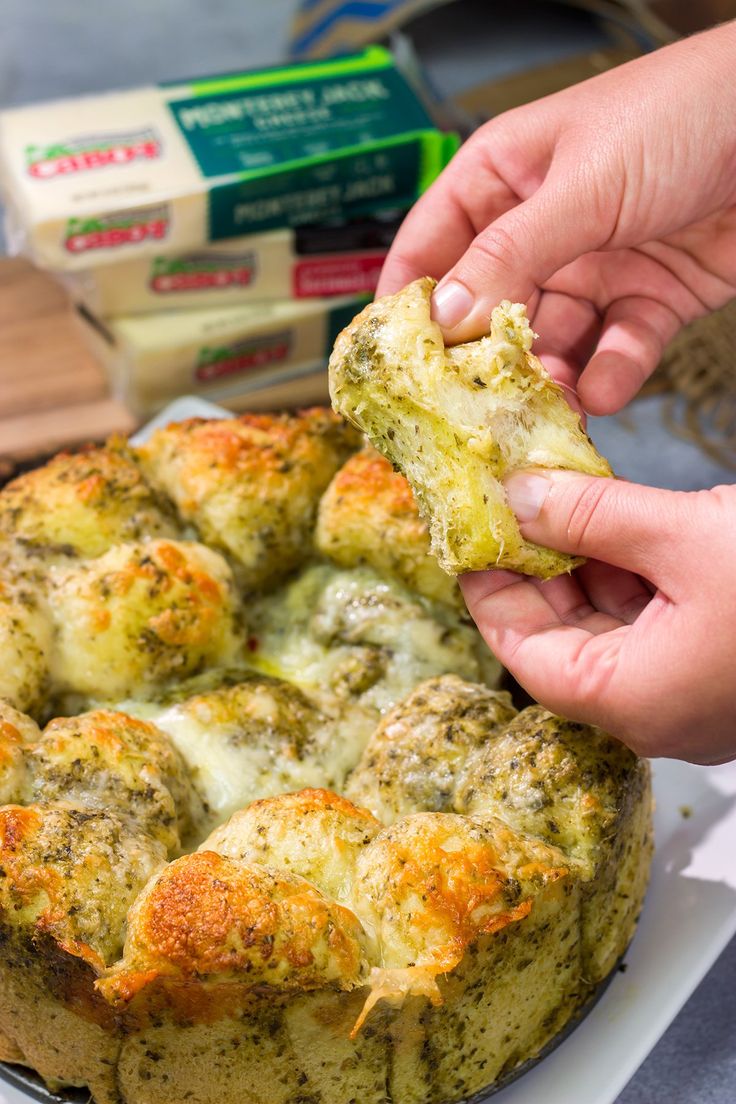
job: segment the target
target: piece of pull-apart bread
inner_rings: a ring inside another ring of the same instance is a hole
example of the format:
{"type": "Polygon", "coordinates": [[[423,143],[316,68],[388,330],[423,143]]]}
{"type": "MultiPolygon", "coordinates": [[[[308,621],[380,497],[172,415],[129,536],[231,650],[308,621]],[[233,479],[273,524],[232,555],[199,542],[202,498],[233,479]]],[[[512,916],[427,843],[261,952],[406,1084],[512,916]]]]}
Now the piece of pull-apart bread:
{"type": "Polygon", "coordinates": [[[430,297],[436,281],[425,277],[367,306],[337,338],[329,366],[330,390],[334,408],[366,433],[372,442],[408,479],[430,528],[432,550],[444,570],[453,575],[490,568],[506,568],[546,579],[572,569],[582,561],[523,539],[501,481],[515,470],[531,467],[567,469],[611,477],[611,469],[584,432],[578,417],[531,349],[534,336],[522,305],[505,301],[493,310],[489,337],[445,349],[440,327],[430,319],[430,297]]]}

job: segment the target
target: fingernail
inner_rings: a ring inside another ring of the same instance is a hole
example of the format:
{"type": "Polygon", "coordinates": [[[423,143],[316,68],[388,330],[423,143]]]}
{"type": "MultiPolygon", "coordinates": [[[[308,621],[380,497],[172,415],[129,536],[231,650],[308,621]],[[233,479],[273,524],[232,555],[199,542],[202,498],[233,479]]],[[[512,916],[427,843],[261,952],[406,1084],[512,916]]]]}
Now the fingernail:
{"type": "Polygon", "coordinates": [[[529,522],[535,520],[539,515],[551,488],[551,481],[543,476],[519,473],[511,475],[504,483],[509,505],[520,522],[529,522]]]}
{"type": "Polygon", "coordinates": [[[471,312],[474,302],[473,296],[465,286],[455,281],[449,281],[438,286],[432,298],[432,317],[439,325],[448,330],[454,328],[471,312]]]}

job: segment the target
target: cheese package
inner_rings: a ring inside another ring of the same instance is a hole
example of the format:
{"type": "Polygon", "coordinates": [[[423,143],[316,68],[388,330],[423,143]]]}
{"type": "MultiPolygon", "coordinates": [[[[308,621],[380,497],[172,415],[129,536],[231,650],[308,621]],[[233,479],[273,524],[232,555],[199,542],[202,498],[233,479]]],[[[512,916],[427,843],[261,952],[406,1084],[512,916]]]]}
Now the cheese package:
{"type": "Polygon", "coordinates": [[[356,295],[374,292],[386,253],[401,217],[395,214],[392,218],[359,220],[344,225],[280,230],[233,239],[174,254],[158,253],[150,257],[133,257],[113,265],[105,264],[85,271],[64,274],[64,282],[78,302],[99,317],[183,309],[216,307],[258,300],[356,295]]]}
{"type": "Polygon", "coordinates": [[[326,361],[337,334],[367,302],[367,296],[322,299],[284,300],[185,312],[174,311],[117,317],[101,323],[83,310],[80,315],[84,336],[106,368],[114,394],[137,416],[147,417],[181,394],[197,394],[217,401],[230,401],[265,386],[283,384],[321,370],[326,390],[326,361]]]}
{"type": "Polygon", "coordinates": [[[25,251],[46,268],[78,270],[128,257],[194,249],[224,239],[389,209],[407,208],[432,181],[457,147],[456,135],[441,133],[386,49],[374,46],[357,55],[17,108],[0,113],[0,182],[7,207],[9,240],[14,251],[25,251]]]}

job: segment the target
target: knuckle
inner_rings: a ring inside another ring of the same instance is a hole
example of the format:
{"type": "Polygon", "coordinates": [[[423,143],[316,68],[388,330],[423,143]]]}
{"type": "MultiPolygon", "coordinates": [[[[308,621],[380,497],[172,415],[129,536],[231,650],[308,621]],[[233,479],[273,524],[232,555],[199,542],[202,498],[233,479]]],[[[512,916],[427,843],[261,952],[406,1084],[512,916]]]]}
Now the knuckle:
{"type": "Polygon", "coordinates": [[[518,252],[518,244],[510,232],[500,225],[492,225],[485,230],[476,238],[471,250],[474,266],[485,271],[490,269],[496,272],[500,270],[507,271],[513,271],[518,252]]]}
{"type": "Polygon", "coordinates": [[[490,120],[476,130],[460,147],[445,170],[445,175],[460,187],[468,176],[475,177],[493,176],[496,168],[497,135],[496,120],[490,120]]]}
{"type": "Polygon", "coordinates": [[[492,154],[498,140],[504,136],[506,129],[504,125],[505,116],[501,115],[488,120],[475,130],[463,144],[459,152],[473,158],[479,158],[483,161],[492,154]]]}
{"type": "Polygon", "coordinates": [[[606,506],[609,490],[609,480],[602,479],[591,479],[575,497],[570,507],[567,524],[567,538],[571,549],[582,551],[587,543],[600,531],[605,528],[607,511],[606,506]]]}

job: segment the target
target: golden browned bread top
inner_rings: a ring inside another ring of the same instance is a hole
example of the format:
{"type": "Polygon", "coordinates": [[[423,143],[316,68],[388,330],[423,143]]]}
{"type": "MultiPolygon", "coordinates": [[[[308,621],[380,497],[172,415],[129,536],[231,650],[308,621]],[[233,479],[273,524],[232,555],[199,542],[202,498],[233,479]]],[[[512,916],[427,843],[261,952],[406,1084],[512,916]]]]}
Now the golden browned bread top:
{"type": "Polygon", "coordinates": [[[319,498],[340,465],[359,444],[358,434],[329,410],[314,408],[295,415],[250,415],[216,421],[193,419],[158,430],[137,453],[150,480],[173,500],[183,521],[194,525],[203,540],[231,555],[245,589],[257,589],[289,571],[307,557],[319,498]]]}
{"type": "Polygon", "coordinates": [[[520,837],[499,820],[489,819],[482,823],[451,814],[421,813],[402,818],[381,832],[358,856],[352,890],[354,907],[372,933],[379,952],[374,959],[374,981],[378,987],[387,983],[384,971],[392,971],[390,982],[412,993],[418,980],[422,992],[427,993],[427,982],[459,965],[468,947],[484,934],[491,934],[527,916],[533,910],[534,900],[555,882],[568,877],[569,870],[561,853],[541,842],[520,837]]]}
{"type": "Polygon", "coordinates": [[[122,949],[128,911],[152,875],[163,866],[166,856],[164,847],[129,821],[114,814],[63,803],[49,805],[5,806],[0,809],[0,913],[6,926],[51,937],[66,953],[80,958],[99,971],[116,960],[122,949]]]}
{"type": "Polygon", "coordinates": [[[349,989],[369,983],[374,995],[395,997],[421,991],[440,999],[434,978],[457,965],[471,941],[529,915],[535,898],[569,874],[562,853],[541,842],[521,838],[499,821],[476,823],[464,817],[427,813],[405,818],[385,829],[370,814],[328,791],[310,790],[257,801],[205,841],[197,854],[180,859],[155,876],[131,911],[124,957],[98,984],[107,999],[138,1008],[157,1005],[163,992],[181,1015],[191,1012],[191,981],[195,977],[209,995],[219,995],[226,982],[232,1003],[266,987],[276,992],[331,987],[349,989]]]}
{"type": "Polygon", "coordinates": [[[540,706],[530,706],[517,713],[508,694],[447,675],[425,681],[377,726],[346,786],[347,796],[368,808],[385,823],[421,810],[450,811],[476,819],[499,816],[516,831],[558,846],[585,879],[593,878],[630,793],[649,775],[646,765],[621,743],[596,728],[557,717],[540,706]]]}
{"type": "Polygon", "coordinates": [[[471,678],[498,678],[498,666],[457,607],[457,589],[427,552],[426,535],[406,483],[367,452],[354,462],[350,457],[361,438],[330,410],[312,409],[289,415],[251,415],[215,421],[195,419],[159,430],[147,445],[136,449],[118,441],[73,455],[64,454],[0,490],[0,697],[37,716],[80,710],[91,704],[160,698],[185,679],[213,669],[253,667],[325,688],[373,710],[386,708],[425,676],[451,669],[471,678]],[[342,550],[322,551],[314,533],[320,499],[336,472],[338,493],[328,492],[323,511],[324,533],[343,531],[342,550]],[[334,561],[345,555],[357,564],[340,572],[334,561]],[[381,543],[395,550],[381,557],[381,543]],[[272,594],[253,594],[264,585],[272,594]]]}
{"type": "Polygon", "coordinates": [[[154,537],[176,537],[178,530],[172,511],[145,480],[127,448],[122,442],[113,441],[103,448],[89,448],[74,454],[61,453],[43,466],[27,472],[5,486],[0,493],[0,539],[21,541],[48,557],[60,553],[96,556],[118,543],[154,537]]]}
{"type": "MultiPolygon", "coordinates": [[[[241,741],[243,765],[279,746],[266,734],[283,706],[298,724],[315,715],[305,695],[275,680],[254,678],[172,704],[180,720],[161,714],[170,736],[153,724],[107,710],[52,721],[43,731],[6,709],[0,750],[26,804],[0,809],[0,923],[23,937],[49,936],[64,953],[83,959],[98,975],[103,999],[138,1016],[153,1014],[165,1004],[186,1022],[244,1008],[259,995],[369,986],[362,1021],[378,1000],[400,1001],[410,993],[442,1000],[436,978],[456,968],[473,942],[528,917],[542,898],[548,904],[596,876],[636,786],[645,798],[647,767],[600,732],[564,722],[533,706],[516,715],[507,696],[449,675],[427,681],[385,717],[361,752],[361,742],[350,745],[346,797],[317,786],[265,797],[271,779],[251,769],[244,807],[202,841],[198,851],[164,865],[182,833],[202,823],[206,769],[226,784],[233,760],[219,753],[199,755],[183,717],[194,715],[215,740],[241,741]]],[[[307,726],[305,743],[282,746],[278,755],[299,758],[319,736],[307,726]]]]}
{"type": "Polygon", "coordinates": [[[311,788],[280,795],[278,799],[257,800],[236,813],[210,836],[203,846],[240,861],[277,866],[308,879],[337,900],[348,901],[351,890],[351,874],[359,853],[381,830],[382,824],[369,812],[336,793],[321,789],[311,788]]]}
{"type": "Polygon", "coordinates": [[[365,975],[362,928],[353,914],[324,896],[316,887],[299,876],[263,866],[242,864],[208,850],[178,859],[154,879],[131,911],[125,956],[122,963],[98,985],[105,996],[115,1002],[127,1002],[146,987],[156,983],[171,987],[173,998],[187,1004],[187,984],[191,979],[239,982],[242,988],[252,989],[259,986],[296,990],[322,988],[332,984],[345,989],[359,984],[365,975]]]}
{"type": "Polygon", "coordinates": [[[184,678],[205,665],[225,665],[234,658],[240,644],[236,621],[238,600],[229,567],[221,555],[199,543],[163,540],[117,545],[98,558],[53,572],[48,600],[58,628],[51,660],[51,676],[58,689],[109,700],[129,696],[147,697],[173,678],[184,678]]]}

